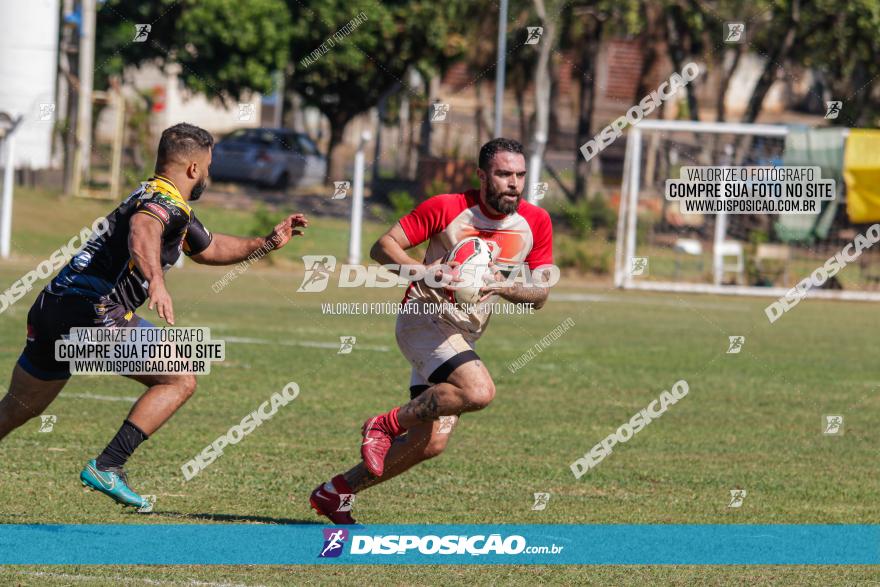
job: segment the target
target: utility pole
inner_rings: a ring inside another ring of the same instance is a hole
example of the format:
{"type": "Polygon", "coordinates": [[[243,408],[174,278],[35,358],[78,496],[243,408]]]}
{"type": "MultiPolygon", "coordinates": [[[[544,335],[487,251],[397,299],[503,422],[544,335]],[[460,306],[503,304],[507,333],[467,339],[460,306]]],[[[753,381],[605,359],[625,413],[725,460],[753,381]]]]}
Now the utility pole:
{"type": "Polygon", "coordinates": [[[353,189],[348,260],[349,265],[359,264],[361,259],[361,233],[363,218],[363,203],[365,160],[365,153],[366,145],[372,138],[369,130],[362,132],[358,148],[355,154],[354,166],[353,189]]]}
{"type": "Polygon", "coordinates": [[[15,154],[15,132],[23,119],[22,115],[15,118],[5,113],[0,113],[0,146],[4,147],[6,159],[4,168],[2,194],[0,201],[0,258],[6,259],[10,256],[11,241],[15,154]]]}
{"type": "Polygon", "coordinates": [[[76,131],[77,135],[77,145],[75,162],[73,188],[75,193],[79,191],[82,182],[89,179],[90,156],[92,151],[91,139],[92,117],[92,95],[94,79],[94,50],[95,44],[96,10],[95,0],[81,0],[81,20],[79,51],[79,65],[78,70],[79,80],[78,111],[76,131]]]}
{"type": "Polygon", "coordinates": [[[495,105],[494,138],[502,137],[503,132],[503,100],[505,85],[506,57],[506,38],[508,7],[508,0],[500,0],[498,28],[498,40],[496,72],[495,105]]]}
{"type": "Polygon", "coordinates": [[[284,92],[284,76],[282,71],[277,71],[273,74],[275,90],[274,88],[274,95],[273,124],[274,128],[283,128],[283,114],[284,92]]]}
{"type": "Polygon", "coordinates": [[[74,39],[74,33],[79,26],[74,20],[74,0],[64,0],[63,6],[62,31],[61,42],[59,48],[59,70],[61,74],[59,78],[58,109],[63,109],[63,114],[59,119],[64,121],[63,130],[60,138],[63,155],[63,192],[65,196],[73,195],[76,190],[74,186],[74,170],[76,155],[76,138],[75,134],[77,109],[78,85],[73,56],[78,50],[78,38],[74,39]]]}

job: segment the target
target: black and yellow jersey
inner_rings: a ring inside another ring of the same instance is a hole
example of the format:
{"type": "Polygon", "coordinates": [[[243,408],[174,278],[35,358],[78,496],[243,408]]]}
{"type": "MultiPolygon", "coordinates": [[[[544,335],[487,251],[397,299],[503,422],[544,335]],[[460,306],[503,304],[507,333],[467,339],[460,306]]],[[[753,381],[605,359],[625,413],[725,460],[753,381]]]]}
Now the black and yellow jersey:
{"type": "Polygon", "coordinates": [[[101,304],[134,312],[148,297],[148,284],[132,260],[129,248],[130,219],[135,214],[147,214],[163,224],[160,259],[165,272],[177,261],[182,252],[188,255],[198,254],[208,247],[212,239],[211,234],[196,217],[194,212],[170,180],[161,176],[154,176],[129,195],[121,204],[106,217],[105,232],[94,235],[59,273],[46,288],[46,292],[61,296],[74,295],[86,297],[101,304]]]}

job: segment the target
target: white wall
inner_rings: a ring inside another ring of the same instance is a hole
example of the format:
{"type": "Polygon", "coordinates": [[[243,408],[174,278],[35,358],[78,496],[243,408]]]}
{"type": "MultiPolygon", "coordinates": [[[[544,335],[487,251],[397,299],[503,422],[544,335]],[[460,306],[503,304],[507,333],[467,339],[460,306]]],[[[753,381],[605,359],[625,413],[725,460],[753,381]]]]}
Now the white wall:
{"type": "Polygon", "coordinates": [[[57,62],[59,14],[59,0],[30,0],[23,2],[0,0],[0,110],[17,116],[24,115],[24,119],[16,132],[15,167],[28,166],[36,169],[49,167],[52,131],[57,117],[57,108],[48,121],[39,121],[40,103],[54,103],[57,62]]]}
{"type": "MultiPolygon", "coordinates": [[[[157,143],[162,130],[179,122],[187,122],[201,127],[213,133],[217,138],[237,128],[259,127],[261,118],[261,96],[257,93],[241,102],[254,103],[254,111],[250,120],[239,120],[238,102],[225,106],[201,94],[191,94],[184,86],[175,73],[180,66],[171,66],[167,74],[153,64],[145,64],[138,68],[130,68],[126,70],[123,91],[129,94],[152,89],[158,86],[163,87],[165,92],[165,108],[160,112],[151,113],[151,131],[157,143]]],[[[113,108],[109,107],[102,112],[96,128],[96,134],[99,139],[108,143],[112,139],[113,129],[113,108]]]]}

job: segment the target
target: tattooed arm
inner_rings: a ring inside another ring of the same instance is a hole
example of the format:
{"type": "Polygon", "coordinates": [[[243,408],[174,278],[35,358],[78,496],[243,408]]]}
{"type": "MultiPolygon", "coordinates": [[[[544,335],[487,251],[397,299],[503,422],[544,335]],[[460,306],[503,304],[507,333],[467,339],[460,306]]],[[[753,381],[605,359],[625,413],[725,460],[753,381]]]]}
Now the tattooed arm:
{"type": "Polygon", "coordinates": [[[536,309],[541,309],[548,299],[550,290],[545,274],[532,274],[538,279],[533,282],[515,282],[509,285],[501,272],[496,269],[494,282],[488,284],[481,289],[482,296],[480,301],[485,301],[493,295],[498,295],[511,302],[522,304],[530,304],[536,309]]]}
{"type": "Polygon", "coordinates": [[[496,292],[503,298],[514,303],[519,303],[532,304],[535,309],[541,309],[546,302],[549,296],[549,288],[536,285],[524,285],[521,283],[516,283],[511,286],[503,288],[496,292]]]}

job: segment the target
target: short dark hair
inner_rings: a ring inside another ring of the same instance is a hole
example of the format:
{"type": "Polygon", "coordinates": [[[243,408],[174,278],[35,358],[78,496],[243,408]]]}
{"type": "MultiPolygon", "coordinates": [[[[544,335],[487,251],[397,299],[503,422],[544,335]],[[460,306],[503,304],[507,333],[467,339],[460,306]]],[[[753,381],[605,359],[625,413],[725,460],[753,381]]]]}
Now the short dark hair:
{"type": "Polygon", "coordinates": [[[510,152],[524,155],[524,148],[522,144],[515,140],[498,137],[486,143],[481,147],[479,155],[479,168],[487,172],[490,162],[496,153],[501,152],[510,152]]]}
{"type": "Polygon", "coordinates": [[[157,171],[164,170],[169,163],[176,161],[186,161],[194,152],[212,149],[214,142],[212,135],[207,131],[194,125],[186,123],[179,123],[164,130],[161,136],[158,148],[156,167],[157,171]]]}

